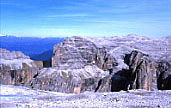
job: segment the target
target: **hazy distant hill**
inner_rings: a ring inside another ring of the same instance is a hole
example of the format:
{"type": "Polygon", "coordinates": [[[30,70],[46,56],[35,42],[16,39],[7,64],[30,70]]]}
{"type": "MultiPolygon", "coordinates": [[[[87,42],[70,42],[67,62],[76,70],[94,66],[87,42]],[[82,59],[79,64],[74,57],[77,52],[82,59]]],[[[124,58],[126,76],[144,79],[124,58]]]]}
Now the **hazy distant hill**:
{"type": "Polygon", "coordinates": [[[49,50],[44,52],[40,54],[29,55],[31,56],[29,57],[33,60],[38,60],[36,61],[40,60],[44,61],[48,60],[52,57],[53,51],[54,50],[49,50]]]}
{"type": "Polygon", "coordinates": [[[37,60],[42,60],[49,59],[52,55],[52,50],[54,45],[58,43],[63,41],[65,39],[63,38],[45,38],[29,37],[23,37],[7,36],[1,36],[0,39],[0,47],[11,51],[21,51],[26,55],[30,56],[32,58],[30,59],[37,60]]]}

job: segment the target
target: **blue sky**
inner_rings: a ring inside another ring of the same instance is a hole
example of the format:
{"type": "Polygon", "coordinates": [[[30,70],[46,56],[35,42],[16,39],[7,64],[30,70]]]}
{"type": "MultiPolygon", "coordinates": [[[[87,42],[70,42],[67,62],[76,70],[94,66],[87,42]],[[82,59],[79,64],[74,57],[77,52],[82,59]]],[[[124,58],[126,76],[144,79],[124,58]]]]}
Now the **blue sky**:
{"type": "Polygon", "coordinates": [[[146,36],[160,37],[167,36],[171,35],[171,0],[1,0],[0,4],[1,12],[0,20],[1,22],[1,34],[4,34],[20,36],[50,37],[73,36],[112,36],[119,35],[136,34],[146,36]]]}

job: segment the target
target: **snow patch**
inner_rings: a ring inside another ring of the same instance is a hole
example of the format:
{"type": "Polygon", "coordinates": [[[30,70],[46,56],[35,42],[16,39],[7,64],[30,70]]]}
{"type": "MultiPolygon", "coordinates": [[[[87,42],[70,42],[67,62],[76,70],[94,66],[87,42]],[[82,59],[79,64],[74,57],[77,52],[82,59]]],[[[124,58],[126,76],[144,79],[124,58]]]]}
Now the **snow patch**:
{"type": "Polygon", "coordinates": [[[2,58],[0,58],[0,67],[7,66],[11,68],[12,69],[22,69],[23,67],[23,63],[27,64],[29,67],[33,67],[33,61],[30,59],[22,59],[24,58],[10,60],[6,60],[2,58]]]}

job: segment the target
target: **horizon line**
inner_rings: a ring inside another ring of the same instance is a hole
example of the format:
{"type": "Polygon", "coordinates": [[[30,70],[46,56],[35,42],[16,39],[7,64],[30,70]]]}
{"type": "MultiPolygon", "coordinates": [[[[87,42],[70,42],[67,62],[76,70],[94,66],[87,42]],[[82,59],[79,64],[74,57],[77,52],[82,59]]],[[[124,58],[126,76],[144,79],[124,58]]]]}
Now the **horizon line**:
{"type": "Polygon", "coordinates": [[[144,35],[130,34],[124,35],[120,35],[106,36],[88,36],[78,35],[64,36],[34,36],[36,35],[32,36],[34,35],[30,36],[18,35],[13,35],[9,34],[11,35],[0,34],[0,37],[5,37],[5,36],[9,37],[7,36],[14,37],[21,37],[25,38],[23,37],[32,38],[65,38],[76,37],[74,36],[78,37],[82,37],[95,38],[97,37],[102,38],[108,38],[117,36],[121,37],[133,35],[132,36],[149,37],[154,38],[160,39],[161,38],[170,37],[171,35],[159,37],[155,36],[155,38],[154,36],[144,35]]]}

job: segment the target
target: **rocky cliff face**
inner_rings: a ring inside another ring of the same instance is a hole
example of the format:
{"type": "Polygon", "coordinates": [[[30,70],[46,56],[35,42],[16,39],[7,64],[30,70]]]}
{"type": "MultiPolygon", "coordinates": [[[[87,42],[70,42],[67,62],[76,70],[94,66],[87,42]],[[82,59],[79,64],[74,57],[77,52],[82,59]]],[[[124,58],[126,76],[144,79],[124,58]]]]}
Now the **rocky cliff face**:
{"type": "Polygon", "coordinates": [[[0,62],[0,83],[3,84],[9,84],[16,85],[23,84],[31,79],[36,72],[36,67],[35,63],[31,60],[30,60],[28,56],[26,56],[21,52],[17,51],[13,51],[11,52],[5,49],[0,49],[0,57],[1,55],[0,62]]]}
{"type": "Polygon", "coordinates": [[[98,46],[104,46],[111,55],[116,58],[118,63],[119,71],[118,71],[114,67],[114,73],[115,73],[112,78],[112,91],[116,91],[130,89],[130,88],[151,90],[158,88],[159,89],[170,89],[170,64],[169,66],[171,59],[171,37],[168,37],[160,39],[155,39],[147,37],[143,37],[135,35],[130,35],[123,37],[104,38],[100,38],[94,39],[95,38],[88,39],[93,42],[98,46]]]}
{"type": "MultiPolygon", "coordinates": [[[[162,89],[170,89],[170,77],[171,67],[170,63],[171,59],[171,46],[170,37],[162,39],[156,39],[145,37],[138,36],[134,35],[130,35],[123,37],[101,38],[90,38],[72,37],[67,39],[59,44],[54,46],[53,51],[53,55],[51,63],[52,67],[40,69],[37,73],[34,73],[33,78],[28,82],[24,84],[30,87],[52,91],[76,93],[87,91],[116,91],[132,89],[143,89],[147,90],[162,89]]],[[[32,66],[34,67],[31,62],[26,62],[28,69],[32,66]]],[[[11,67],[15,67],[15,65],[11,65],[11,67]]],[[[4,66],[3,63],[2,70],[4,66]]],[[[19,66],[17,67],[22,67],[21,65],[19,66]]]]}
{"type": "Polygon", "coordinates": [[[94,43],[90,41],[85,38],[77,37],[72,37],[59,44],[55,46],[53,51],[54,53],[52,59],[52,68],[50,69],[54,70],[50,72],[46,70],[41,70],[36,78],[30,82],[29,86],[35,88],[52,90],[56,91],[69,92],[80,91],[78,92],[89,91],[110,91],[111,86],[110,81],[110,73],[112,73],[112,68],[118,65],[116,60],[114,57],[107,53],[106,49],[102,47],[97,47],[94,43]],[[54,74],[51,76],[47,75],[43,76],[42,75],[43,72],[54,74]],[[48,81],[50,80],[54,82],[52,84],[48,81]]]}
{"type": "Polygon", "coordinates": [[[66,92],[74,92],[75,90],[81,92],[89,90],[92,91],[117,91],[131,89],[138,89],[153,90],[157,88],[157,81],[158,77],[156,76],[157,68],[156,69],[157,64],[156,61],[160,59],[165,55],[169,56],[169,45],[164,43],[157,47],[156,44],[164,42],[163,40],[149,38],[147,37],[139,37],[135,35],[130,35],[126,37],[101,38],[88,38],[74,37],[66,39],[65,41],[54,46],[53,52],[52,63],[52,69],[55,71],[50,72],[47,70],[41,70],[35,79],[31,81],[32,82],[28,85],[34,88],[66,92]],[[42,73],[49,73],[54,74],[51,76],[44,74],[46,76],[42,76],[42,73]],[[105,73],[105,76],[101,77],[102,73],[105,73]],[[163,53],[167,50],[167,54],[163,53]],[[86,76],[91,74],[91,77],[86,76]],[[58,86],[52,86],[56,84],[58,86]],[[62,74],[63,72],[66,74],[62,74]],[[58,74],[62,75],[62,77],[58,74]]]}
{"type": "Polygon", "coordinates": [[[96,65],[100,68],[104,70],[106,70],[110,68],[115,65],[117,65],[116,62],[115,58],[111,58],[107,53],[105,48],[96,46],[94,43],[85,38],[77,37],[73,37],[71,38],[70,38],[61,43],[57,44],[59,45],[54,46],[52,61],[52,67],[58,67],[61,69],[69,69],[67,68],[77,69],[85,67],[87,65],[96,65]]]}
{"type": "Polygon", "coordinates": [[[152,88],[157,88],[153,86],[153,82],[156,83],[157,77],[156,79],[156,74],[155,63],[149,56],[149,55],[144,54],[141,52],[136,51],[132,51],[130,55],[128,55],[126,59],[127,59],[126,62],[128,64],[130,72],[131,80],[130,89],[139,89],[152,90],[152,88]]]}
{"type": "Polygon", "coordinates": [[[127,69],[123,69],[115,73],[112,78],[112,86],[111,90],[114,91],[126,90],[133,89],[139,89],[152,90],[157,89],[157,82],[156,71],[155,67],[156,65],[155,63],[150,56],[139,51],[133,50],[130,54],[126,54],[124,60],[124,62],[130,67],[127,69]]]}
{"type": "MultiPolygon", "coordinates": [[[[77,69],[70,69],[60,70],[56,68],[45,68],[40,70],[35,78],[28,83],[28,86],[34,88],[46,90],[62,92],[71,93],[73,93],[75,88],[80,88],[80,91],[78,92],[89,91],[95,91],[98,86],[99,79],[100,80],[105,80],[105,76],[106,77],[110,75],[106,72],[100,69],[95,65],[88,65],[83,68],[77,69]]],[[[107,90],[105,88],[104,91],[110,90],[110,86],[107,90]]]]}

